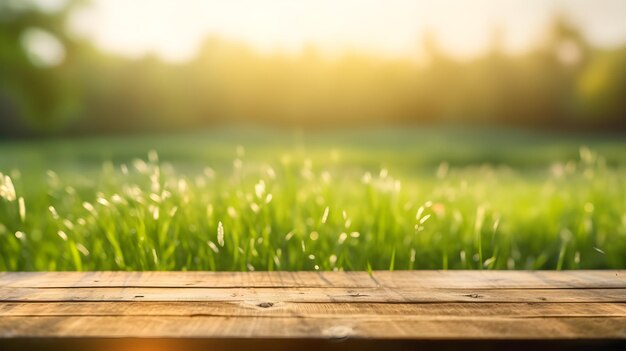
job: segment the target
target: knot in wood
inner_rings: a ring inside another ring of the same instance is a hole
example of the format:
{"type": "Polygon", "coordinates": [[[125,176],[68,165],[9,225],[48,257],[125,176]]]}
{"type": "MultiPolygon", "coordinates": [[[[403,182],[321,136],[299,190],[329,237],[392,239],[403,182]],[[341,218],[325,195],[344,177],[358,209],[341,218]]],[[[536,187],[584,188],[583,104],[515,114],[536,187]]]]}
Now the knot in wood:
{"type": "Polygon", "coordinates": [[[271,302],[263,302],[261,303],[260,303],[256,306],[263,308],[269,308],[273,306],[275,304],[271,302]]]}

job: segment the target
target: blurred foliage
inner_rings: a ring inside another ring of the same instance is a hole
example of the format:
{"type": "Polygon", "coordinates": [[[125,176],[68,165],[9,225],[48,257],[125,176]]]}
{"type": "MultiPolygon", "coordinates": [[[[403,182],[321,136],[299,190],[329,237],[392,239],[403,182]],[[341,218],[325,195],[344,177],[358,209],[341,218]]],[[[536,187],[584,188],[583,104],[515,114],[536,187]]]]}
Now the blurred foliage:
{"type": "Polygon", "coordinates": [[[391,124],[400,125],[431,123],[517,126],[557,129],[588,129],[626,130],[626,47],[609,50],[595,49],[584,39],[584,35],[563,16],[555,17],[540,42],[524,54],[510,56],[502,51],[502,32],[494,30],[491,48],[484,56],[468,61],[457,61],[440,50],[434,34],[423,39],[427,62],[418,63],[410,59],[392,59],[349,52],[334,59],[326,58],[311,47],[296,56],[283,54],[263,55],[242,44],[213,37],[206,40],[194,60],[181,64],[167,63],[154,56],[132,59],[101,52],[86,40],[74,37],[65,29],[68,16],[82,1],[71,1],[61,11],[47,12],[26,4],[30,1],[0,1],[0,136],[171,130],[222,124],[250,123],[305,127],[331,127],[391,124]],[[62,44],[64,58],[59,65],[37,65],[24,43],[25,33],[34,28],[45,31],[62,44]]]}
{"type": "Polygon", "coordinates": [[[78,105],[82,83],[75,65],[80,43],[74,42],[65,30],[66,19],[72,9],[79,4],[80,0],[68,1],[64,8],[56,12],[48,12],[38,9],[32,1],[3,0],[0,4],[0,121],[1,127],[0,134],[21,133],[35,130],[44,131],[54,130],[62,126],[71,118],[83,113],[85,107],[78,105]],[[38,67],[24,48],[24,34],[33,29],[48,34],[62,43],[65,54],[65,60],[55,67],[51,68],[38,67]]]}

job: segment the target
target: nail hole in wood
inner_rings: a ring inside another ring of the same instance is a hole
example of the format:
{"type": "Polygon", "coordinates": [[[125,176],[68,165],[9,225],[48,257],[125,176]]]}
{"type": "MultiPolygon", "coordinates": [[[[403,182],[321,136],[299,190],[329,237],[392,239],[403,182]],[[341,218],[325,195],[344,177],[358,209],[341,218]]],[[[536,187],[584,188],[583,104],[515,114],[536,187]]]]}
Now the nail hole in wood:
{"type": "Polygon", "coordinates": [[[472,294],[468,294],[464,295],[472,298],[481,298],[482,296],[478,294],[474,294],[476,293],[472,294]]]}

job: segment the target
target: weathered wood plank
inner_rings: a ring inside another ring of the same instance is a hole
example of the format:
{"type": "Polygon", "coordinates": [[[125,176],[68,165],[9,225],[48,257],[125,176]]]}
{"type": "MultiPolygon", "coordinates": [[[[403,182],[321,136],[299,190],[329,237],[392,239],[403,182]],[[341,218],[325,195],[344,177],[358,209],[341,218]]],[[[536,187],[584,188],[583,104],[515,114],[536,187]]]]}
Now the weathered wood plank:
{"type": "Polygon", "coordinates": [[[395,303],[504,302],[558,302],[562,303],[579,302],[626,302],[626,289],[469,289],[399,288],[356,288],[352,289],[340,288],[216,288],[126,288],[112,287],[111,288],[0,288],[0,301],[171,301],[235,301],[298,302],[318,303],[339,302],[362,303],[366,302],[395,303]]]}
{"type": "Polygon", "coordinates": [[[204,288],[223,287],[268,287],[283,288],[306,287],[329,287],[358,288],[383,286],[392,288],[487,289],[510,288],[529,289],[560,288],[626,288],[626,270],[603,270],[601,271],[427,271],[375,271],[372,277],[364,272],[91,272],[87,273],[75,272],[38,272],[0,273],[0,287],[57,287],[61,288],[78,287],[192,287],[204,288]]]}
{"type": "Polygon", "coordinates": [[[492,303],[488,304],[470,303],[407,304],[399,303],[301,303],[279,302],[268,304],[251,301],[240,302],[136,302],[38,302],[34,303],[12,302],[0,302],[0,317],[21,317],[100,316],[141,316],[186,317],[209,316],[234,317],[252,317],[261,316],[278,318],[299,316],[297,317],[328,318],[345,317],[358,318],[362,317],[384,319],[401,316],[407,319],[450,318],[487,318],[496,317],[519,318],[556,317],[626,317],[626,303],[492,303]]]}
{"type": "Polygon", "coordinates": [[[113,337],[196,337],[229,338],[335,338],[360,337],[386,339],[446,338],[477,339],[591,339],[609,338],[626,338],[626,317],[539,317],[532,320],[500,317],[486,318],[438,318],[408,319],[401,315],[382,319],[375,317],[302,318],[297,316],[293,317],[275,318],[259,316],[247,318],[238,318],[214,316],[180,317],[124,316],[57,316],[53,317],[3,317],[0,321],[0,337],[113,337]]]}

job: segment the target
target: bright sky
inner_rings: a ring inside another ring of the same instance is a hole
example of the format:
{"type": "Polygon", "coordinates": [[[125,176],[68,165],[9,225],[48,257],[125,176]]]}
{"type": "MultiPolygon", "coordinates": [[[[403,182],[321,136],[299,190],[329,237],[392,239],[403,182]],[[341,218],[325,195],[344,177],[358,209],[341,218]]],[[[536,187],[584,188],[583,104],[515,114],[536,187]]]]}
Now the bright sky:
{"type": "Polygon", "coordinates": [[[308,44],[313,44],[330,53],[348,49],[402,56],[419,54],[419,37],[426,30],[436,33],[443,49],[460,57],[470,57],[479,53],[487,47],[491,30],[497,26],[505,30],[506,48],[511,51],[522,51],[541,34],[552,15],[559,11],[566,13],[585,30],[589,38],[597,45],[612,46],[626,43],[626,0],[436,0],[431,1],[409,0],[92,0],[92,5],[75,16],[72,22],[75,29],[91,38],[103,49],[133,56],[155,53],[169,60],[182,61],[192,57],[200,42],[208,35],[213,34],[246,42],[265,53],[277,50],[296,52],[308,44]]]}

